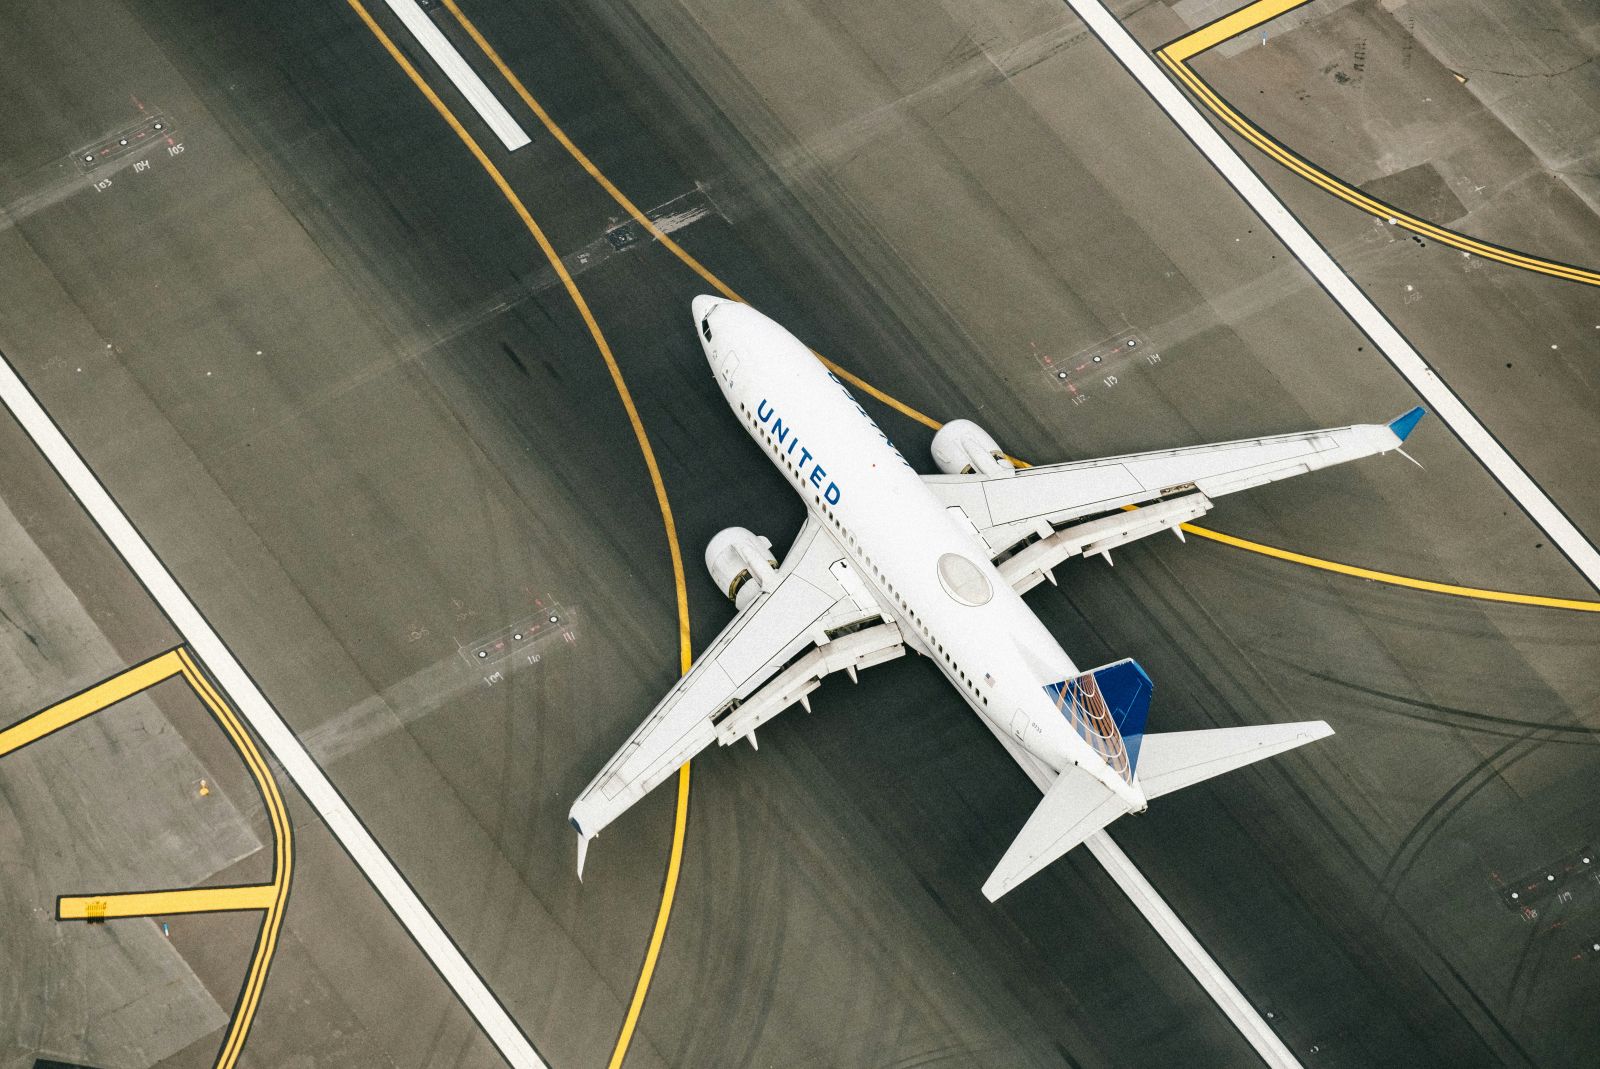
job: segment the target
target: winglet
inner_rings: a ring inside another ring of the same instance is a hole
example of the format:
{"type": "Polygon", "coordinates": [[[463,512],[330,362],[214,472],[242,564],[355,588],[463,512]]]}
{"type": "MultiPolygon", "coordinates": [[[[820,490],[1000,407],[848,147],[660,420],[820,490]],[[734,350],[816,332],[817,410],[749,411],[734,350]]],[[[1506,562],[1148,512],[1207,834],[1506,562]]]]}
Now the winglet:
{"type": "Polygon", "coordinates": [[[1421,406],[1417,406],[1391,421],[1387,425],[1400,441],[1404,442],[1426,413],[1425,409],[1421,406]]]}
{"type": "Polygon", "coordinates": [[[577,866],[577,875],[580,882],[582,882],[583,870],[589,842],[592,836],[586,835],[576,818],[569,816],[569,822],[578,835],[577,866]]]}

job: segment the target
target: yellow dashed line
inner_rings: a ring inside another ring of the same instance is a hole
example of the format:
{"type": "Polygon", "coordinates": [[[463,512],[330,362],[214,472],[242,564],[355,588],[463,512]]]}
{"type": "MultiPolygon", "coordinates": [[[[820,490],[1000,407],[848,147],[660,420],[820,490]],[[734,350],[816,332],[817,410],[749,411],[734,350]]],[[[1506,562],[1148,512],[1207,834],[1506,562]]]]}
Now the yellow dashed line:
{"type": "Polygon", "coordinates": [[[0,732],[0,757],[180,674],[225,731],[255,781],[273,829],[274,864],[271,884],[59,897],[56,917],[63,921],[98,921],[133,917],[207,912],[264,911],[264,915],[253,958],[215,1065],[217,1069],[233,1069],[250,1030],[280,930],[293,866],[292,828],[278,787],[262,757],[230,706],[222,700],[185,649],[178,648],[133,667],[0,732]]]}
{"type": "Polygon", "coordinates": [[[1156,51],[1155,55],[1204,106],[1257,149],[1293,173],[1368,214],[1460,251],[1523,269],[1582,284],[1600,286],[1599,272],[1499,247],[1432,223],[1368,196],[1290,150],[1232,108],[1188,65],[1188,61],[1206,50],[1301,5],[1306,0],[1259,0],[1156,51]]]}

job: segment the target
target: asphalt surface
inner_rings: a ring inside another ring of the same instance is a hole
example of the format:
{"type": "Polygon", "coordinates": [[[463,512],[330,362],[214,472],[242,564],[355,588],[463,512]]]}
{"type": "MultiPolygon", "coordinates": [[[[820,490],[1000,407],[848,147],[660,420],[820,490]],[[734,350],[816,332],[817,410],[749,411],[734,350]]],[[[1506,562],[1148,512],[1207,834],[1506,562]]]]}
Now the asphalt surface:
{"type": "MultiPolygon", "coordinates": [[[[676,674],[675,607],[665,540],[633,434],[588,334],[530,238],[470,156],[343,3],[25,5],[2,29],[14,122],[0,131],[1,346],[553,1066],[603,1064],[615,1041],[654,917],[672,817],[665,789],[607,830],[578,885],[566,806],[676,674]],[[86,176],[68,155],[159,111],[172,124],[145,171],[121,156],[86,176]],[[476,644],[553,614],[560,620],[519,658],[472,664],[476,644]]],[[[753,302],[846,366],[935,417],[976,417],[1014,454],[1047,461],[1389,417],[1414,403],[1403,383],[1062,6],[730,6],[640,1],[544,10],[476,2],[467,9],[542,104],[639,205],[695,217],[673,236],[753,302]],[[1051,371],[1130,332],[1158,357],[1061,384],[1051,371]]],[[[1339,734],[1314,748],[1166,800],[1113,835],[1307,1064],[1579,1065],[1594,1044],[1600,885],[1577,875],[1540,894],[1531,918],[1505,895],[1593,842],[1596,617],[1402,592],[1200,544],[1159,540],[1068,571],[1031,601],[1080,664],[1137,656],[1156,680],[1160,729],[1326,717],[1339,734]]],[[[993,907],[976,890],[1037,799],[1033,789],[926,665],[907,659],[824,691],[761,738],[697,761],[684,878],[629,1066],[1243,1065],[1250,1050],[1089,857],[1071,856],[993,907]]],[[[738,523],[786,544],[802,513],[720,404],[687,319],[701,282],[660,247],[613,232],[623,214],[518,107],[535,141],[508,161],[414,48],[421,71],[479,136],[568,263],[621,363],[661,463],[683,546],[697,647],[732,615],[697,562],[714,531],[738,523]]],[[[1263,168],[1262,172],[1579,524],[1595,531],[1600,498],[1581,458],[1594,452],[1594,292],[1417,246],[1263,168]]],[[[305,807],[293,806],[304,859],[244,1064],[492,1064],[469,1022],[305,807]]],[[[1218,528],[1306,552],[1429,578],[1568,596],[1594,595],[1454,439],[1432,420],[1413,439],[1424,473],[1393,457],[1230,499],[1210,517],[1218,528]]],[[[101,597],[109,652],[132,659],[171,638],[60,501],[27,530],[76,597],[101,597]]],[[[1257,71],[1243,51],[1200,66],[1238,103],[1292,95],[1292,63],[1257,71]]],[[[239,960],[221,929],[173,946],[217,1002],[239,960]]],[[[179,702],[161,711],[208,769],[227,756],[179,702]]],[[[1388,146],[1375,135],[1321,162],[1366,181],[1405,168],[1360,164],[1388,146]]],[[[69,690],[118,665],[63,644],[55,671],[69,690]]],[[[1158,4],[1129,18],[1152,47],[1188,27],[1158,4]]],[[[1494,202],[1505,219],[1536,219],[1547,201],[1508,182],[1494,202]]],[[[195,989],[191,1044],[165,1064],[207,1064],[205,1001],[195,989]]],[[[925,456],[926,429],[873,409],[908,457],[925,456]]],[[[1295,32],[1309,56],[1337,19],[1380,17],[1360,4],[1295,32]]],[[[70,958],[39,968],[39,997],[88,970],[70,958]]],[[[12,514],[37,484],[0,487],[12,514]]],[[[32,1034],[0,1035],[18,1065],[32,1034]]],[[[0,786],[25,793],[7,758],[0,786]]]]}

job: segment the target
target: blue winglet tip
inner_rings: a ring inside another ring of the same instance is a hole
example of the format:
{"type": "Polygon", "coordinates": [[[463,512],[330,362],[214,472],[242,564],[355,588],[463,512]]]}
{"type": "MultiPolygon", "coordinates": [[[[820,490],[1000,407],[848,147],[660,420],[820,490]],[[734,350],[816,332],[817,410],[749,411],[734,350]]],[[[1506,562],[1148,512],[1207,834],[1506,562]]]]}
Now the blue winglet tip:
{"type": "Polygon", "coordinates": [[[1421,406],[1417,406],[1388,423],[1388,427],[1401,441],[1405,441],[1426,413],[1426,410],[1421,406]]]}

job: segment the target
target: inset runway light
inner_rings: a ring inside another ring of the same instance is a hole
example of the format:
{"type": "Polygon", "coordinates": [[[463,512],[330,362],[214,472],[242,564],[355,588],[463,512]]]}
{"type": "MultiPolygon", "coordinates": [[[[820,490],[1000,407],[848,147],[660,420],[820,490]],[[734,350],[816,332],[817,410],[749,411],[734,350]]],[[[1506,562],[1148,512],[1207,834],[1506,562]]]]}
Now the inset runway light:
{"type": "Polygon", "coordinates": [[[126,138],[121,138],[123,139],[119,139],[119,146],[127,146],[129,142],[126,138]]]}
{"type": "Polygon", "coordinates": [[[1068,376],[1068,372],[1064,370],[1057,372],[1058,378],[1061,379],[1066,379],[1068,376]]]}
{"type": "Polygon", "coordinates": [[[1091,358],[1094,363],[1098,363],[1102,362],[1102,356],[1096,355],[1091,358]]]}
{"type": "Polygon", "coordinates": [[[1555,878],[1553,874],[1547,874],[1547,882],[1553,882],[1555,878]]]}
{"type": "Polygon", "coordinates": [[[549,622],[553,624],[558,622],[558,617],[555,615],[551,615],[549,618],[549,622]]]}
{"type": "Polygon", "coordinates": [[[160,122],[156,122],[152,127],[156,130],[160,130],[164,129],[164,124],[160,122]]]}
{"type": "Polygon", "coordinates": [[[476,655],[480,658],[487,658],[487,651],[479,650],[476,655]]]}
{"type": "Polygon", "coordinates": [[[1511,892],[1510,897],[1515,900],[1521,896],[1516,892],[1511,892]]]}
{"type": "Polygon", "coordinates": [[[84,155],[85,162],[93,162],[95,157],[92,153],[84,155]]]}
{"type": "Polygon", "coordinates": [[[514,633],[514,640],[520,641],[524,637],[522,633],[514,633]]]}

